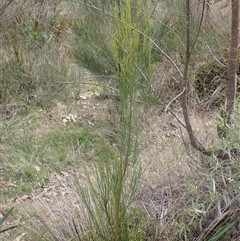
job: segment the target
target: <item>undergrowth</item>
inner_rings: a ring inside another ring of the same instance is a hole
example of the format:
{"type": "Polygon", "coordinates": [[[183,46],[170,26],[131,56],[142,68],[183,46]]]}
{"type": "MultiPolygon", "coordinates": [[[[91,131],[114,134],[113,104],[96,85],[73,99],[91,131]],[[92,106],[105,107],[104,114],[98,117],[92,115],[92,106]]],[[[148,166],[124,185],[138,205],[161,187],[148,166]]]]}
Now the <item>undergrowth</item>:
{"type": "MultiPolygon", "coordinates": [[[[185,138],[185,133],[178,123],[163,113],[162,102],[169,103],[180,117],[178,110],[179,78],[177,71],[167,62],[148,36],[171,57],[179,67],[183,68],[184,34],[182,30],[184,9],[180,1],[119,1],[82,1],[71,3],[64,1],[23,1],[2,1],[0,8],[7,6],[4,12],[0,11],[1,64],[0,95],[1,119],[0,136],[0,176],[1,200],[0,221],[4,220],[3,228],[20,226],[2,233],[3,240],[105,240],[152,240],[157,241],[192,240],[196,241],[239,240],[240,167],[238,157],[233,156],[229,161],[220,161],[215,156],[204,157],[190,148],[185,138]],[[2,219],[9,210],[13,213],[6,219],[2,219]]],[[[228,40],[228,23],[222,24],[222,28],[214,29],[205,21],[200,32],[196,49],[192,54],[193,62],[190,66],[190,82],[189,105],[199,104],[205,108],[220,112],[222,103],[219,84],[225,76],[228,40]]],[[[239,129],[233,132],[229,129],[228,138],[220,140],[216,144],[226,152],[239,138],[239,129]]],[[[205,140],[215,142],[216,131],[207,131],[210,122],[216,123],[211,116],[203,125],[196,123],[197,132],[209,133],[205,140]]],[[[197,31],[199,17],[197,9],[192,21],[193,39],[197,31]]],[[[225,120],[217,113],[217,123],[224,126],[225,120]]],[[[194,113],[192,118],[201,119],[200,114],[194,113]]],[[[238,109],[234,118],[239,119],[238,109]]],[[[205,109],[200,113],[209,114],[205,109]]]]}

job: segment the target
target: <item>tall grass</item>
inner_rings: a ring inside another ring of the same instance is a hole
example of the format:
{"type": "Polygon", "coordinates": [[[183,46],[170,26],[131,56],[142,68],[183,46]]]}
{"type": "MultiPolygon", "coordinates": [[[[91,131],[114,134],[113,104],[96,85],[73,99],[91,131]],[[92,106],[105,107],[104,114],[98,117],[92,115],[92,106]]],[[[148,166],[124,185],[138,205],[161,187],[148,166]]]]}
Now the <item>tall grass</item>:
{"type": "Polygon", "coordinates": [[[43,103],[46,104],[65,87],[59,83],[55,83],[67,79],[67,73],[66,68],[67,63],[66,59],[70,56],[67,50],[67,42],[71,41],[65,37],[70,23],[66,20],[61,12],[62,2],[58,0],[49,2],[45,1],[26,1],[10,1],[2,15],[0,20],[3,25],[1,29],[0,35],[2,46],[1,51],[3,58],[1,59],[0,104],[9,104],[19,102],[24,103],[27,105],[33,102],[43,103]],[[61,55],[58,49],[61,48],[61,55]],[[62,45],[64,38],[65,42],[62,45]]]}

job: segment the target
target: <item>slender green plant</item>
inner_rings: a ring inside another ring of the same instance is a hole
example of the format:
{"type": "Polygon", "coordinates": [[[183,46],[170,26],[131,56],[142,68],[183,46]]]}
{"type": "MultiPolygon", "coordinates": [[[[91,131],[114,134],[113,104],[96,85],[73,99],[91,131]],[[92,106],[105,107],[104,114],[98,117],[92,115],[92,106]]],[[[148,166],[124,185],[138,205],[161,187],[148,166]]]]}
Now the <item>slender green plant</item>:
{"type": "MultiPolygon", "coordinates": [[[[117,83],[120,95],[120,126],[118,136],[118,144],[116,149],[110,148],[103,142],[103,152],[97,165],[94,181],[89,176],[88,181],[89,187],[81,190],[81,197],[88,211],[89,216],[94,225],[96,235],[103,240],[112,240],[116,241],[129,240],[135,240],[135,234],[130,232],[128,213],[129,208],[133,202],[138,181],[141,171],[141,166],[138,157],[138,151],[139,115],[136,110],[138,109],[136,99],[143,72],[146,76],[150,73],[151,43],[142,35],[138,32],[150,31],[151,26],[148,12],[142,12],[144,1],[125,0],[116,2],[113,9],[114,23],[114,33],[112,36],[112,53],[118,76],[117,83]]],[[[139,232],[135,231],[136,235],[139,232]]]]}

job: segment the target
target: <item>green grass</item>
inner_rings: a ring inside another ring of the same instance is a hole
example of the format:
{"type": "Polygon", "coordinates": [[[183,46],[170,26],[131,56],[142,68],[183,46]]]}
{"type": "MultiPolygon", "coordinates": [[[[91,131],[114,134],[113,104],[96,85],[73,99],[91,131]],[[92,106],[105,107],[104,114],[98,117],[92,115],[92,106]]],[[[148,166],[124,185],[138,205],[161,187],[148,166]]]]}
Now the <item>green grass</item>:
{"type": "Polygon", "coordinates": [[[42,128],[43,133],[38,133],[37,130],[43,122],[43,113],[36,110],[36,109],[26,118],[17,120],[8,127],[8,130],[3,130],[5,133],[4,140],[1,144],[1,161],[3,162],[2,169],[2,180],[15,185],[3,190],[3,194],[10,198],[16,195],[22,195],[47,184],[53,172],[58,172],[65,169],[69,169],[79,165],[83,160],[96,161],[96,158],[92,158],[98,149],[99,141],[91,128],[92,127],[84,127],[70,124],[65,126],[62,124],[57,124],[51,129],[45,132],[42,128]],[[31,123],[29,127],[26,122],[31,123]]]}

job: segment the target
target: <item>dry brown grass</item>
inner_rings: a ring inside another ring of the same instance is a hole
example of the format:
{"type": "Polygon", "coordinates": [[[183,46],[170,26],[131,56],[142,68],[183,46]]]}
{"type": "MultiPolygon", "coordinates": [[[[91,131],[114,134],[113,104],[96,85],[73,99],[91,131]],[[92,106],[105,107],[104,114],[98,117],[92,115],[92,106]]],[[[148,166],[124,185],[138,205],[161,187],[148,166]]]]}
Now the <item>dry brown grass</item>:
{"type": "MultiPolygon", "coordinates": [[[[166,113],[162,113],[155,108],[145,111],[145,120],[142,124],[142,137],[143,147],[140,156],[142,162],[143,172],[139,185],[136,202],[143,207],[150,217],[161,216],[161,222],[163,226],[168,224],[169,220],[166,221],[163,217],[171,215],[186,197],[187,193],[181,192],[186,188],[189,178],[197,178],[196,172],[201,171],[201,163],[197,161],[199,156],[194,152],[190,146],[185,130],[180,128],[176,120],[170,115],[166,113]],[[177,199],[175,195],[179,195],[177,199]]],[[[64,171],[59,174],[52,174],[50,185],[43,187],[44,191],[38,190],[33,191],[31,195],[17,198],[7,202],[7,206],[15,205],[18,213],[23,219],[26,226],[34,229],[39,233],[47,227],[57,235],[62,235],[63,230],[68,230],[70,236],[72,219],[79,225],[78,230],[82,232],[88,229],[90,225],[87,214],[84,210],[75,188],[74,181],[76,177],[80,179],[80,183],[84,183],[85,168],[80,165],[77,169],[64,171]],[[66,227],[70,221],[70,227],[66,227]],[[39,221],[42,224],[36,225],[39,221]],[[24,217],[27,213],[28,218],[24,217]]],[[[214,127],[214,117],[211,113],[202,112],[200,115],[195,112],[191,112],[191,116],[196,131],[198,135],[202,135],[202,138],[211,143],[212,139],[207,140],[207,137],[216,135],[214,127]]],[[[63,105],[58,105],[52,112],[54,119],[61,116],[66,110],[63,105]]],[[[29,240],[33,240],[33,234],[29,229],[24,236],[29,240]]],[[[16,234],[7,238],[14,241],[22,232],[16,234]]],[[[40,126],[37,132],[47,131],[46,127],[40,126]]],[[[83,161],[81,165],[87,165],[83,161]]],[[[10,235],[10,232],[5,235],[10,235]]]]}

